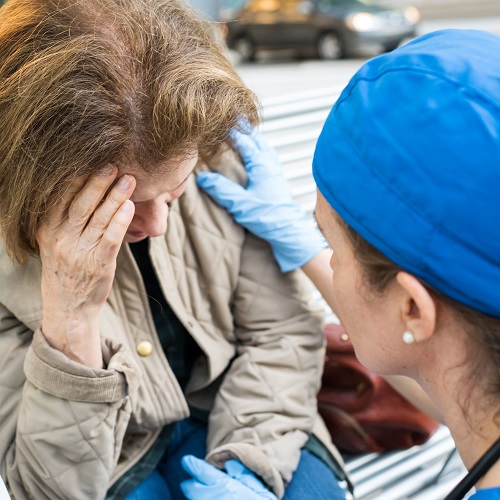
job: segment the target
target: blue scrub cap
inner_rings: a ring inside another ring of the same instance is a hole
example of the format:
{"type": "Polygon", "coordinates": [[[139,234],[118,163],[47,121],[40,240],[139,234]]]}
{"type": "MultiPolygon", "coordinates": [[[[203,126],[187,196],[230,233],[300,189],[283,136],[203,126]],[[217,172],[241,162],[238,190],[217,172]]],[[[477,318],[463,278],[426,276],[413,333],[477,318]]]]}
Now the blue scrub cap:
{"type": "Polygon", "coordinates": [[[374,58],[363,65],[344,90],[328,117],[317,144],[313,164],[313,174],[320,192],[340,216],[357,232],[392,261],[451,298],[476,310],[500,318],[500,37],[474,30],[444,30],[425,35],[390,53],[374,58]]]}

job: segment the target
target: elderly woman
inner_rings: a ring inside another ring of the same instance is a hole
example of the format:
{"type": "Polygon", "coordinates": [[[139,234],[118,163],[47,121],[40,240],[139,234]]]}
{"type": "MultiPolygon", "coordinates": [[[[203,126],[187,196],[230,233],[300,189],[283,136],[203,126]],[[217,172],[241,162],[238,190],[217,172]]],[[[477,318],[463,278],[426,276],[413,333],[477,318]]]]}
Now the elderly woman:
{"type": "Polygon", "coordinates": [[[256,138],[239,141],[251,175],[258,169],[259,183],[249,182],[250,192],[213,173],[200,176],[200,183],[250,229],[271,242],[278,258],[285,248],[305,270],[321,290],[349,333],[360,361],[379,374],[404,376],[414,381],[414,402],[433,402],[435,412],[449,428],[470,475],[446,498],[461,499],[476,482],[475,499],[500,499],[500,267],[500,61],[494,56],[500,52],[500,38],[483,32],[452,30],[429,34],[393,52],[368,61],[351,80],[331,112],[318,141],[312,167],[318,189],[316,219],[334,254],[323,251],[310,260],[301,243],[309,238],[295,223],[294,209],[271,153],[256,138]],[[264,187],[272,183],[282,185],[280,198],[275,196],[264,187]],[[268,215],[264,224],[260,216],[275,213],[277,218],[268,215]]]}
{"type": "MultiPolygon", "coordinates": [[[[197,188],[192,169],[206,169],[209,161],[243,183],[245,171],[228,143],[228,133],[242,121],[257,123],[257,102],[229,64],[214,29],[178,0],[10,0],[0,11],[0,115],[2,119],[0,161],[0,473],[14,499],[184,498],[179,484],[191,476],[181,469],[181,458],[189,452],[185,468],[211,477],[201,486],[188,481],[184,488],[189,498],[216,498],[303,498],[304,489],[318,498],[344,498],[333,471],[337,466],[326,430],[318,419],[315,398],[320,382],[323,355],[322,316],[300,271],[282,275],[267,244],[247,232],[197,188]]],[[[319,241],[312,242],[309,250],[313,256],[319,241]]]]}

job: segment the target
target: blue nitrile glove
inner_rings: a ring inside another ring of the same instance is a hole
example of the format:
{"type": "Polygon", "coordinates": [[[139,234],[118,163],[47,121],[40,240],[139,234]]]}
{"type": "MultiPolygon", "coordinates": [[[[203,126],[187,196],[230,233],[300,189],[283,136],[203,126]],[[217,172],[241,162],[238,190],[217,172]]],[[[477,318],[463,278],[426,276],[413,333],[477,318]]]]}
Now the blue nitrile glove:
{"type": "Polygon", "coordinates": [[[231,214],[238,223],[259,237],[269,242],[280,267],[283,272],[291,271],[303,265],[325,247],[319,232],[301,209],[300,205],[292,199],[287,180],[284,176],[276,153],[255,129],[250,136],[233,130],[231,136],[244,162],[248,177],[248,187],[244,188],[220,174],[202,171],[197,176],[198,185],[231,214]]]}
{"type": "Polygon", "coordinates": [[[225,473],[207,462],[190,455],[185,455],[181,462],[182,466],[194,479],[186,480],[181,483],[181,488],[187,499],[192,500],[277,500],[276,496],[265,487],[262,482],[258,480],[256,476],[240,462],[236,460],[230,460],[225,463],[225,473]]]}

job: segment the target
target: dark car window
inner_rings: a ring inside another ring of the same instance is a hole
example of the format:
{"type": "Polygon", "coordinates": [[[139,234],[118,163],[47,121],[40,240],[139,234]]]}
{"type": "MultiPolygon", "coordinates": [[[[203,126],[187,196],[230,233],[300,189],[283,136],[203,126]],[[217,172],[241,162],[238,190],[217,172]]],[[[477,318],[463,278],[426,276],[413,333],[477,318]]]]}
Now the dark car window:
{"type": "Polygon", "coordinates": [[[310,0],[282,0],[281,4],[281,8],[284,12],[293,13],[310,13],[314,8],[314,3],[310,0]]]}

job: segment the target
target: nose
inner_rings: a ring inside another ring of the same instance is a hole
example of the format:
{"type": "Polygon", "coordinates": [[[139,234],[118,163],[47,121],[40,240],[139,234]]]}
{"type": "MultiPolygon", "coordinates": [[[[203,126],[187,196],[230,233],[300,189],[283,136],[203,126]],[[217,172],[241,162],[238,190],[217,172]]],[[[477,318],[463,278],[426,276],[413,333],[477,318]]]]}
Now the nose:
{"type": "Polygon", "coordinates": [[[134,217],[131,225],[136,230],[141,231],[150,237],[162,236],[166,231],[167,225],[167,220],[169,209],[167,202],[163,199],[156,199],[146,202],[137,204],[134,217]]]}

